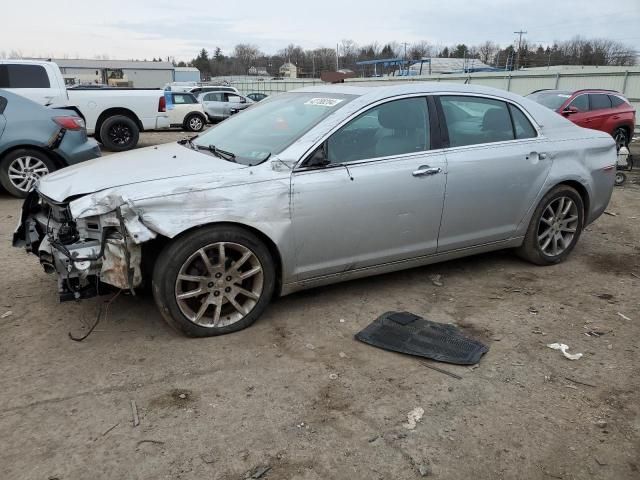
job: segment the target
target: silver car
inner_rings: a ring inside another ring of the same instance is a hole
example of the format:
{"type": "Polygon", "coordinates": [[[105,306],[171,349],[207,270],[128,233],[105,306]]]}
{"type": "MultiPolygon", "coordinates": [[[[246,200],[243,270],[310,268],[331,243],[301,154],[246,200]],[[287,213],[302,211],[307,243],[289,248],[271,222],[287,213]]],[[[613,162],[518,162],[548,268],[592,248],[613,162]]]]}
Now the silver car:
{"type": "Polygon", "coordinates": [[[256,102],[246,97],[236,93],[223,91],[217,91],[215,92],[208,92],[202,93],[198,96],[198,100],[202,105],[210,121],[213,122],[226,119],[233,114],[245,109],[256,102]]]}
{"type": "Polygon", "coordinates": [[[614,185],[616,145],[607,133],[580,128],[546,108],[524,98],[500,90],[464,85],[410,83],[386,87],[317,86],[269,97],[239,116],[229,119],[194,139],[113,155],[44,177],[26,200],[14,243],[36,254],[47,271],[57,272],[61,300],[85,298],[114,288],[131,289],[150,283],[159,310],[168,322],[190,336],[218,335],[247,327],[261,315],[272,298],[303,289],[504,248],[515,248],[520,256],[540,266],[562,262],[574,248],[584,227],[604,213],[614,185]]]}

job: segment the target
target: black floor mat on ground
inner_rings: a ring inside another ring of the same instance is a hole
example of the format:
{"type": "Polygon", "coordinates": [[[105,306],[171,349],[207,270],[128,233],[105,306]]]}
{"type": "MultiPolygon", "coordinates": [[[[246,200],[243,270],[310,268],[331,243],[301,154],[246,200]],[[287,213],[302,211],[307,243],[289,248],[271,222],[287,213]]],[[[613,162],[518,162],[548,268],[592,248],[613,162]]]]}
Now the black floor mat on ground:
{"type": "Polygon", "coordinates": [[[469,365],[477,363],[483,354],[488,351],[488,347],[476,340],[466,337],[453,325],[433,322],[408,312],[387,312],[354,336],[360,341],[384,349],[419,356],[430,359],[454,364],[469,365]]]}

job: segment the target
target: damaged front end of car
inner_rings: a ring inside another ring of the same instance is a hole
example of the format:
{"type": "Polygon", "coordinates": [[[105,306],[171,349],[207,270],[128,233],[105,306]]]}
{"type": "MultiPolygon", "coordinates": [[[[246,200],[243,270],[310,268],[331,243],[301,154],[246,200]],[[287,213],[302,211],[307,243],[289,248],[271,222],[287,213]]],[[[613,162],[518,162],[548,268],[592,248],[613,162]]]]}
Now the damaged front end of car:
{"type": "Polygon", "coordinates": [[[106,293],[116,288],[132,290],[142,284],[141,259],[141,243],[156,236],[139,221],[138,215],[128,203],[120,197],[78,212],[74,206],[82,208],[82,198],[64,202],[55,202],[33,189],[28,195],[23,205],[21,218],[13,238],[13,246],[26,248],[27,252],[35,254],[46,272],[58,274],[58,290],[60,301],[78,300],[106,293]]]}

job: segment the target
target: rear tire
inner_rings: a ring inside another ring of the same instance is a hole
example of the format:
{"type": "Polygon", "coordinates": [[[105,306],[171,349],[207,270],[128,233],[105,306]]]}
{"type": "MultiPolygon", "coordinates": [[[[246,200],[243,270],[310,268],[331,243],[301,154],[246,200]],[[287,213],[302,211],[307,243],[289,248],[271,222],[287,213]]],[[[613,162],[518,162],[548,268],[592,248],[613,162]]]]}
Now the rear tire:
{"type": "Polygon", "coordinates": [[[155,302],[166,321],[172,326],[188,336],[197,337],[216,336],[241,330],[253,324],[265,310],[273,295],[276,279],[274,263],[268,249],[260,239],[244,229],[232,226],[209,226],[193,231],[167,245],[160,254],[154,268],[152,279],[152,288],[155,302]]]}
{"type": "Polygon", "coordinates": [[[44,153],[38,150],[32,149],[17,149],[4,156],[0,162],[0,184],[13,196],[20,198],[24,198],[34,185],[37,179],[56,170],[57,168],[54,162],[44,153]]]}
{"type": "Polygon", "coordinates": [[[206,123],[204,116],[197,114],[191,114],[186,117],[184,121],[184,129],[193,132],[198,132],[202,131],[206,123]]]}
{"type": "Polygon", "coordinates": [[[567,185],[558,185],[546,194],[542,199],[533,214],[523,243],[516,251],[520,257],[538,265],[552,265],[564,261],[575,247],[584,226],[584,205],[580,194],[573,188],[567,185]]]}
{"type": "Polygon", "coordinates": [[[139,128],[135,121],[129,117],[124,115],[116,115],[107,118],[102,124],[99,131],[99,136],[104,146],[109,150],[116,152],[124,151],[132,149],[137,145],[139,138],[139,128]]]}
{"type": "Polygon", "coordinates": [[[615,176],[615,184],[616,186],[620,186],[624,184],[625,183],[627,178],[625,173],[618,171],[615,176]]]}

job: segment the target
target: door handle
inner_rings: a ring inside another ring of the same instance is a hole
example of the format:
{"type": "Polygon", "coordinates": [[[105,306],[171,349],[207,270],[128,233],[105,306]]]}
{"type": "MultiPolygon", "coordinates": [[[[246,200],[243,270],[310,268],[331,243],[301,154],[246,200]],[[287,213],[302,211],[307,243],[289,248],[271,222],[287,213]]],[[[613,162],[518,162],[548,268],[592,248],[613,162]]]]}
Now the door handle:
{"type": "Polygon", "coordinates": [[[413,177],[424,176],[428,176],[437,174],[441,172],[441,168],[437,167],[431,167],[427,165],[422,165],[424,166],[421,166],[416,170],[412,172],[413,177]]]}
{"type": "Polygon", "coordinates": [[[536,157],[537,155],[538,160],[544,160],[548,158],[548,154],[543,152],[532,152],[526,156],[527,161],[528,160],[533,157],[536,157]]]}

